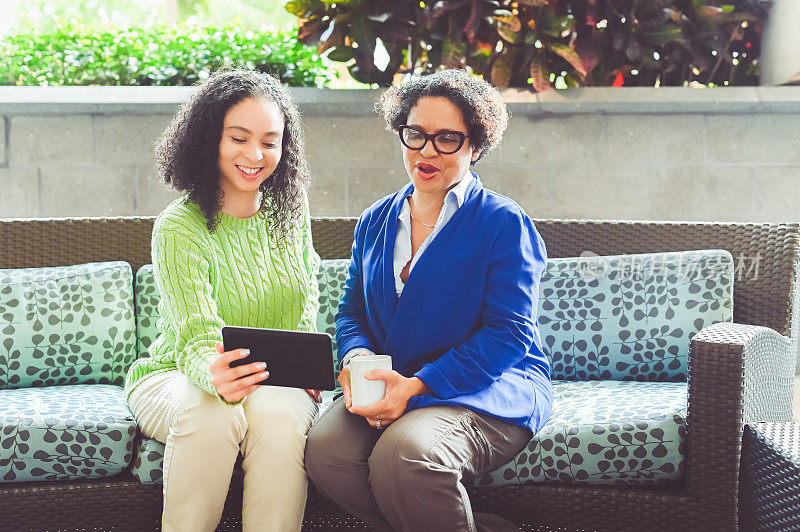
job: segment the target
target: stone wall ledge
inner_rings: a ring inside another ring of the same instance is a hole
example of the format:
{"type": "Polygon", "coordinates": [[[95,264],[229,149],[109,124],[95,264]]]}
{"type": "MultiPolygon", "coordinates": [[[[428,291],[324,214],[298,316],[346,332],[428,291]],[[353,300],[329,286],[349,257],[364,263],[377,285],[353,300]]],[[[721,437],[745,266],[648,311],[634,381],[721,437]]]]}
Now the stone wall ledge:
{"type": "MultiPolygon", "coordinates": [[[[526,115],[623,114],[676,114],[695,113],[728,114],[800,112],[800,86],[776,87],[731,87],[707,89],[675,87],[652,88],[648,87],[610,88],[597,87],[552,91],[539,94],[517,89],[505,89],[503,93],[513,114],[526,115]]],[[[106,87],[102,86],[72,87],[7,87],[0,87],[0,115],[102,114],[109,115],[172,114],[191,92],[193,87],[106,87]]],[[[304,113],[317,115],[360,116],[372,114],[381,90],[336,90],[309,88],[290,88],[291,92],[304,113]]]]}

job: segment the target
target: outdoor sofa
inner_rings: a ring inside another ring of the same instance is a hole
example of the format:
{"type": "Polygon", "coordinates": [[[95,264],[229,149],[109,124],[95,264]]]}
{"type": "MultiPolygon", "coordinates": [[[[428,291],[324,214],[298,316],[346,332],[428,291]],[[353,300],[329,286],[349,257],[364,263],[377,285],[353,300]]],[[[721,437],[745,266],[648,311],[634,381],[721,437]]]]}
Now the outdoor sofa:
{"type": "MultiPolygon", "coordinates": [[[[551,260],[541,288],[540,319],[543,342],[553,361],[555,400],[554,421],[509,464],[469,483],[474,509],[503,514],[529,529],[642,530],[735,530],[737,526],[737,487],[743,424],[751,421],[789,421],[800,312],[799,224],[742,224],[536,220],[551,260]],[[626,408],[643,407],[640,418],[614,422],[614,415],[628,415],[626,408]],[[696,278],[679,269],[688,263],[712,275],[696,278]],[[691,323],[673,327],[684,314],[692,314],[691,323]],[[627,266],[646,270],[636,276],[627,266]],[[647,330],[648,319],[661,325],[647,330]],[[680,254],[681,250],[713,250],[680,254]]],[[[0,269],[69,266],[100,262],[108,264],[76,267],[66,273],[97,280],[103,291],[92,300],[92,311],[120,320],[100,342],[113,359],[97,364],[72,346],[88,338],[50,336],[51,348],[37,347],[65,315],[57,300],[74,308],[83,287],[73,289],[50,281],[42,271],[0,272],[0,481],[0,530],[136,530],[157,529],[161,510],[159,443],[139,436],[131,415],[120,414],[113,427],[101,417],[60,424],[60,410],[72,400],[82,408],[105,412],[110,405],[77,400],[86,387],[98,387],[110,402],[119,401],[121,377],[131,360],[146,350],[156,316],[150,261],[151,217],[25,220],[0,220],[0,269]],[[14,362],[24,350],[10,340],[24,324],[14,317],[14,283],[33,285],[32,313],[39,334],[29,351],[45,363],[28,371],[14,362]],[[18,457],[50,444],[62,446],[63,456],[42,451],[29,463],[18,457]],[[135,313],[115,298],[134,300],[133,275],[137,280],[135,313]],[[109,447],[93,446],[87,455],[75,456],[110,434],[109,447]],[[104,475],[108,478],[61,480],[57,478],[104,475]],[[44,400],[46,412],[34,410],[44,400]]],[[[326,218],[311,221],[315,247],[323,259],[347,259],[356,219],[326,218]]],[[[310,488],[305,528],[324,530],[360,525],[310,488]]],[[[326,260],[320,273],[323,307],[334,312],[346,260],[326,260]]],[[[242,488],[233,480],[221,528],[237,528],[242,488]]],[[[332,331],[332,316],[321,315],[318,326],[332,331]]]]}

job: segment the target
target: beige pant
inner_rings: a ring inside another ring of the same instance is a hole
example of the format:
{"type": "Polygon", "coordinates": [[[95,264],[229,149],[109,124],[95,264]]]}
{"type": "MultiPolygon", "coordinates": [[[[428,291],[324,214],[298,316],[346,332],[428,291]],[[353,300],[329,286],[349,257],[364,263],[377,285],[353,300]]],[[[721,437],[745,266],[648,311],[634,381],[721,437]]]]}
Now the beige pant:
{"type": "Polygon", "coordinates": [[[243,531],[300,531],[307,497],[307,480],[304,464],[306,435],[317,412],[317,404],[302,389],[263,386],[248,396],[242,405],[234,407],[227,406],[189,381],[181,372],[175,370],[145,378],[130,395],[129,405],[144,435],[165,443],[162,531],[213,531],[220,520],[237,455],[242,452],[244,473],[243,531]]]}

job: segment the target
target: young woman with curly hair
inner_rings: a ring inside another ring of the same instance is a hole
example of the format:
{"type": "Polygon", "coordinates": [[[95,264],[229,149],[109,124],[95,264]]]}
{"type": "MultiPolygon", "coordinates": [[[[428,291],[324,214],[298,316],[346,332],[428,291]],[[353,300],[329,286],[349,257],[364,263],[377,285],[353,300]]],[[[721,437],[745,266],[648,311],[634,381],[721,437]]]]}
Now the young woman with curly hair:
{"type": "Polygon", "coordinates": [[[150,357],[136,361],[126,378],[129,405],[145,435],[165,443],[163,530],[214,531],[220,519],[237,456],[242,453],[244,474],[243,530],[300,531],[305,506],[307,482],[303,461],[306,434],[317,411],[319,391],[255,385],[269,376],[265,364],[255,363],[232,368],[228,364],[247,355],[247,350],[224,351],[221,330],[224,324],[314,331],[319,298],[316,277],[319,259],[312,246],[309,211],[305,191],[308,179],[298,110],[284,87],[270,75],[240,70],[215,74],[199,86],[178,112],[157,143],[156,158],[162,180],[187,194],[171,203],[156,219],[152,239],[154,273],[161,296],[159,335],[149,349],[150,357]]]}
{"type": "Polygon", "coordinates": [[[344,354],[340,381],[343,393],[310,429],[305,463],[311,480],[324,494],[380,531],[515,531],[513,524],[497,516],[473,513],[464,483],[509,461],[548,420],[552,402],[549,362],[542,349],[536,319],[539,280],[546,266],[546,249],[530,218],[514,201],[484,188],[471,166],[499,143],[508,121],[508,110],[498,91],[482,80],[457,70],[445,70],[386,90],[379,104],[389,128],[398,133],[404,165],[411,182],[364,210],[357,225],[349,273],[336,319],[339,354],[344,354]],[[374,370],[365,377],[386,382],[386,397],[372,405],[355,407],[351,401],[348,363],[352,357],[377,352],[391,354],[393,370],[374,370]]]}

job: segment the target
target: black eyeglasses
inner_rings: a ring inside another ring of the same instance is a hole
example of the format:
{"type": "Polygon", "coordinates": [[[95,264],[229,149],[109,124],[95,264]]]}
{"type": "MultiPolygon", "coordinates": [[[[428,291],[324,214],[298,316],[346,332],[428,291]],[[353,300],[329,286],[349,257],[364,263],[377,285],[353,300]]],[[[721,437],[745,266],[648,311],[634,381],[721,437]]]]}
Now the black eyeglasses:
{"type": "Polygon", "coordinates": [[[403,145],[412,150],[422,150],[429,140],[432,142],[434,148],[438,153],[443,155],[456,153],[463,146],[465,139],[469,137],[463,133],[454,131],[447,131],[429,135],[417,127],[408,125],[403,125],[398,128],[400,140],[403,145]]]}

